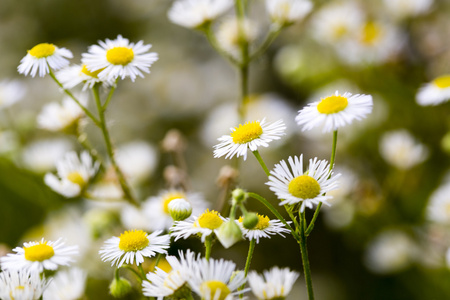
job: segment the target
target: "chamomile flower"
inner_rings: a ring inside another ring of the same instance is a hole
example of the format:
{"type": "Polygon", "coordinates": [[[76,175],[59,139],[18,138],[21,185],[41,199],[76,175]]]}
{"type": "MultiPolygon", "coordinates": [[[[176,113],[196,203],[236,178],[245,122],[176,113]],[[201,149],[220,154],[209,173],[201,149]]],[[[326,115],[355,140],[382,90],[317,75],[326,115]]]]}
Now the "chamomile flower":
{"type": "Polygon", "coordinates": [[[98,45],[93,45],[88,48],[88,53],[82,53],[82,62],[90,72],[95,72],[101,70],[97,75],[101,80],[113,81],[120,77],[122,79],[129,77],[133,82],[137,76],[143,77],[143,72],[150,73],[149,67],[158,59],[157,53],[152,52],[148,53],[148,52],[152,45],[144,45],[142,40],[137,43],[130,43],[128,39],[124,38],[119,34],[116,40],[99,41],[100,46],[98,45]]]}
{"type": "Polygon", "coordinates": [[[157,300],[161,300],[165,297],[181,298],[185,298],[185,293],[190,293],[190,289],[187,285],[188,280],[191,276],[195,260],[195,253],[188,250],[185,255],[180,251],[180,255],[179,259],[174,256],[167,256],[166,259],[172,269],[168,272],[166,272],[157,266],[154,273],[151,272],[146,275],[148,281],[143,281],[142,285],[144,296],[151,297],[157,297],[157,300]]]}
{"type": "Polygon", "coordinates": [[[9,254],[1,258],[1,264],[3,269],[13,270],[20,269],[28,269],[35,272],[43,272],[43,270],[57,270],[59,266],[69,266],[74,259],[71,257],[78,254],[78,246],[65,246],[65,243],[60,239],[53,241],[48,241],[43,238],[39,241],[29,242],[24,243],[24,247],[17,247],[13,249],[16,254],[9,254]]]}
{"type": "Polygon", "coordinates": [[[86,285],[87,273],[81,269],[77,268],[71,268],[71,269],[63,271],[58,272],[55,277],[53,277],[49,285],[45,290],[43,295],[43,299],[48,300],[75,300],[80,299],[83,297],[86,285]]]}
{"type": "Polygon", "coordinates": [[[308,170],[304,171],[303,166],[303,154],[299,157],[296,156],[288,158],[289,167],[283,159],[279,164],[276,164],[274,169],[270,172],[269,181],[266,183],[281,201],[279,205],[289,204],[290,205],[301,204],[300,211],[303,212],[306,207],[311,208],[321,202],[327,204],[327,200],[332,199],[325,193],[338,188],[337,179],[341,174],[334,175],[330,168],[329,163],[325,160],[319,160],[316,158],[309,160],[309,166],[308,170]]]}
{"type": "Polygon", "coordinates": [[[248,281],[251,289],[254,295],[260,300],[266,300],[285,299],[291,290],[295,282],[299,276],[299,273],[294,271],[289,270],[289,268],[285,268],[273,267],[268,271],[264,271],[262,276],[258,274],[254,271],[250,271],[248,275],[248,281]]]}
{"type": "Polygon", "coordinates": [[[245,284],[246,280],[244,272],[235,272],[235,263],[221,259],[219,260],[213,259],[207,260],[204,258],[195,262],[193,270],[189,283],[194,292],[198,294],[203,300],[228,300],[235,299],[235,296],[244,292],[244,291],[237,292],[237,289],[244,284],[245,284]]]}
{"type": "Polygon", "coordinates": [[[243,217],[241,216],[238,221],[238,223],[240,226],[243,234],[245,238],[251,240],[255,239],[258,244],[260,238],[269,238],[273,235],[279,234],[284,237],[283,233],[289,233],[290,231],[282,224],[280,220],[271,220],[266,216],[257,214],[258,222],[254,228],[250,229],[246,229],[243,225],[243,217]]]}
{"type": "Polygon", "coordinates": [[[7,300],[36,300],[41,299],[42,294],[48,284],[47,280],[41,278],[38,272],[32,272],[29,270],[22,269],[24,270],[3,270],[0,274],[0,299],[7,300]]]}
{"type": "Polygon", "coordinates": [[[372,100],[372,96],[360,94],[352,95],[351,93],[347,92],[341,95],[337,90],[334,95],[328,96],[318,101],[309,104],[300,111],[296,118],[297,124],[303,126],[302,131],[309,130],[315,127],[321,127],[323,132],[328,132],[336,130],[340,127],[350,124],[355,120],[361,120],[371,113],[373,104],[372,100]]]}
{"type": "Polygon", "coordinates": [[[115,265],[119,268],[124,264],[135,264],[139,265],[144,262],[144,257],[152,257],[156,255],[156,253],[166,254],[169,247],[170,241],[169,235],[160,235],[162,231],[156,231],[150,234],[147,233],[142,230],[130,230],[124,232],[118,237],[113,237],[107,240],[99,252],[101,256],[102,261],[111,261],[111,266],[115,265]]]}
{"type": "Polygon", "coordinates": [[[168,12],[168,17],[170,21],[181,26],[189,28],[197,28],[207,23],[212,21],[232,7],[234,3],[232,0],[177,0],[172,6],[168,12]]]}
{"type": "Polygon", "coordinates": [[[247,155],[247,150],[256,151],[259,146],[268,147],[269,142],[280,139],[284,134],[286,127],[282,120],[279,120],[273,123],[266,123],[265,119],[245,123],[244,125],[240,124],[239,127],[230,128],[232,134],[228,135],[225,135],[219,138],[220,143],[214,146],[214,157],[220,157],[225,155],[225,158],[231,158],[235,155],[238,157],[243,156],[246,161],[247,155]]]}
{"type": "Polygon", "coordinates": [[[29,73],[33,78],[39,70],[39,76],[42,77],[49,73],[49,67],[55,70],[61,69],[69,64],[69,61],[65,58],[73,58],[72,52],[64,48],[59,48],[53,44],[47,43],[42,43],[35,46],[30,50],[29,49],[27,55],[23,57],[18,68],[18,72],[27,76],[29,73]]]}
{"type": "Polygon", "coordinates": [[[431,105],[438,105],[447,101],[450,100],[450,75],[443,75],[434,79],[433,81],[422,86],[416,95],[416,102],[420,105],[424,106],[431,105]]]}
{"type": "Polygon", "coordinates": [[[313,6],[312,2],[308,0],[266,0],[266,8],[273,22],[282,26],[289,25],[301,19],[311,11],[313,6]]]}
{"type": "Polygon", "coordinates": [[[98,83],[102,83],[104,87],[109,87],[114,85],[114,80],[101,80],[97,75],[103,70],[101,69],[92,72],[87,69],[86,65],[74,65],[62,69],[55,74],[58,79],[65,89],[71,89],[79,84],[83,83],[82,90],[92,89],[94,85],[98,83]]]}
{"type": "Polygon", "coordinates": [[[187,220],[175,222],[171,229],[171,237],[175,237],[175,241],[181,238],[187,239],[186,238],[192,235],[201,235],[201,241],[205,242],[206,237],[216,233],[221,224],[227,220],[216,211],[207,209],[206,211],[197,217],[191,217],[187,220]]]}
{"type": "Polygon", "coordinates": [[[67,153],[62,160],[56,162],[57,176],[52,173],[47,173],[44,178],[44,182],[52,189],[56,192],[68,198],[79,196],[86,187],[90,180],[95,174],[99,166],[99,162],[94,162],[88,152],[85,151],[81,153],[79,158],[75,151],[67,153]]]}
{"type": "Polygon", "coordinates": [[[21,81],[15,80],[4,80],[0,82],[0,110],[6,107],[9,107],[15,103],[23,99],[25,95],[26,91],[26,86],[21,81]]]}

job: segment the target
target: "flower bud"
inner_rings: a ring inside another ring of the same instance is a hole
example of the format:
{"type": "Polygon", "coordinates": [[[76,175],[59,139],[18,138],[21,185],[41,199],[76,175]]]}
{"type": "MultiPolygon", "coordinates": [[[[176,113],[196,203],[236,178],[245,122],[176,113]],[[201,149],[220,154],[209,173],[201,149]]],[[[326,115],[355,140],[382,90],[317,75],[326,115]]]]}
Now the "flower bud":
{"type": "Polygon", "coordinates": [[[238,224],[233,220],[229,220],[225,222],[218,228],[216,235],[219,240],[224,247],[224,248],[228,248],[230,247],[237,242],[242,239],[242,232],[238,224]]]}
{"type": "Polygon", "coordinates": [[[174,221],[181,221],[187,219],[192,213],[192,207],[190,203],[184,199],[180,198],[171,201],[168,205],[168,209],[171,216],[174,221]]]}
{"type": "Polygon", "coordinates": [[[118,278],[114,278],[109,287],[110,294],[115,298],[119,298],[123,297],[130,292],[131,292],[132,288],[131,283],[126,279],[122,277],[118,278]]]}
{"type": "Polygon", "coordinates": [[[246,214],[245,215],[243,219],[243,227],[250,230],[251,229],[252,229],[258,224],[259,220],[259,219],[256,213],[251,212],[246,214]]]}
{"type": "Polygon", "coordinates": [[[237,188],[232,191],[232,195],[233,203],[239,204],[244,202],[247,198],[248,197],[246,193],[243,189],[237,188]]]}

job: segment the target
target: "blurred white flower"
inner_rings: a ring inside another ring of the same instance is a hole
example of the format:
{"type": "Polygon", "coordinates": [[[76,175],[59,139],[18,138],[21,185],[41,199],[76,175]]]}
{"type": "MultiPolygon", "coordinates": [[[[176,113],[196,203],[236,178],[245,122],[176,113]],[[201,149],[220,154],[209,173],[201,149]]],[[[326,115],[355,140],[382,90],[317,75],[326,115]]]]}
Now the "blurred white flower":
{"type": "Polygon", "coordinates": [[[41,279],[39,272],[31,272],[28,270],[22,269],[24,270],[3,270],[0,274],[0,299],[7,300],[34,300],[41,299],[42,294],[48,285],[48,281],[44,278],[41,279]]]}
{"type": "Polygon", "coordinates": [[[3,154],[12,153],[20,147],[20,139],[18,135],[15,131],[9,130],[1,130],[0,128],[0,154],[3,154]]]}
{"type": "Polygon", "coordinates": [[[308,0],[266,0],[266,8],[273,22],[282,26],[289,25],[301,19],[311,11],[313,6],[312,2],[308,0]]]}
{"type": "Polygon", "coordinates": [[[51,139],[43,139],[34,141],[28,144],[25,148],[22,153],[22,160],[24,167],[37,173],[42,173],[52,171],[55,169],[57,161],[63,158],[66,153],[73,149],[73,145],[69,140],[65,139],[60,139],[55,138],[51,139]]]}
{"type": "MultiPolygon", "coordinates": [[[[241,58],[241,51],[239,39],[239,30],[238,19],[230,17],[221,22],[218,28],[216,35],[217,37],[217,41],[222,49],[223,49],[235,58],[241,58]]],[[[257,37],[259,32],[257,25],[250,20],[245,19],[243,23],[243,37],[249,44],[254,41],[257,37]]]]}
{"type": "Polygon", "coordinates": [[[70,268],[70,269],[58,272],[52,279],[50,283],[44,292],[43,297],[44,300],[75,300],[80,299],[84,296],[84,292],[86,283],[87,273],[79,268],[70,268]]]}
{"type": "Polygon", "coordinates": [[[407,170],[425,161],[428,157],[428,148],[424,145],[420,143],[406,130],[395,130],[397,131],[386,132],[381,138],[379,145],[379,150],[382,157],[390,164],[399,169],[407,170]]]}
{"type": "Polygon", "coordinates": [[[260,275],[254,271],[251,271],[248,275],[248,282],[253,293],[259,300],[264,300],[285,299],[290,292],[295,282],[300,275],[298,272],[292,271],[288,268],[280,268],[276,266],[267,271],[263,271],[263,275],[260,275]]]}
{"type": "Polygon", "coordinates": [[[410,17],[415,17],[423,14],[429,11],[433,3],[433,0],[383,0],[383,3],[388,13],[394,17],[398,19],[402,19],[410,17]]]}
{"type": "Polygon", "coordinates": [[[25,84],[18,80],[4,80],[0,82],[0,110],[4,108],[9,107],[15,103],[23,99],[26,93],[27,88],[25,84]]]}
{"type": "Polygon", "coordinates": [[[426,84],[421,87],[416,95],[416,100],[418,104],[423,106],[432,105],[438,105],[447,101],[450,100],[450,75],[443,75],[436,78],[432,81],[426,84]]]}
{"type": "Polygon", "coordinates": [[[430,197],[427,207],[427,219],[433,222],[438,223],[445,225],[450,225],[450,183],[445,183],[434,191],[430,197]]]}

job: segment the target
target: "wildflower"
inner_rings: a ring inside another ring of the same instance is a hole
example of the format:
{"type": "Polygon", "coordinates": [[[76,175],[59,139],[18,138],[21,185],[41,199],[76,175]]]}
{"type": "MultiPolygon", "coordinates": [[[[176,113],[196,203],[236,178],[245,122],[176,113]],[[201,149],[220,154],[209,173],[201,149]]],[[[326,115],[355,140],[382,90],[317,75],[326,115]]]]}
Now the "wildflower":
{"type": "Polygon", "coordinates": [[[295,156],[288,159],[290,169],[284,160],[274,166],[276,167],[270,172],[269,181],[266,183],[277,196],[281,200],[280,205],[288,204],[289,205],[301,204],[300,211],[303,212],[305,207],[312,208],[313,204],[317,204],[321,202],[327,204],[327,200],[332,199],[326,193],[337,188],[337,179],[341,174],[334,175],[329,166],[327,160],[319,160],[316,158],[309,160],[309,168],[305,173],[303,170],[303,155],[299,157],[295,156]]]}
{"type": "Polygon", "coordinates": [[[251,289],[254,295],[260,300],[266,300],[285,299],[290,292],[296,280],[299,276],[299,273],[294,271],[289,270],[289,268],[285,268],[273,267],[268,271],[264,271],[262,276],[257,274],[255,271],[250,271],[248,275],[248,281],[251,289]]]}
{"type": "Polygon", "coordinates": [[[107,240],[99,252],[101,256],[102,261],[111,261],[111,266],[116,265],[119,269],[124,263],[129,264],[133,264],[135,261],[138,266],[144,261],[144,257],[152,257],[156,255],[156,253],[166,254],[170,243],[170,239],[168,235],[160,235],[163,231],[156,231],[150,234],[150,235],[142,230],[130,230],[123,233],[118,237],[113,237],[107,240]]]}
{"type": "Polygon", "coordinates": [[[249,229],[245,228],[243,222],[245,221],[243,217],[239,217],[238,223],[241,227],[244,237],[250,240],[255,239],[258,244],[260,238],[270,238],[270,236],[278,234],[284,237],[283,233],[289,233],[290,231],[282,224],[280,220],[271,220],[265,215],[256,214],[258,220],[256,224],[253,228],[249,229]]]}
{"type": "Polygon", "coordinates": [[[445,225],[450,225],[450,184],[446,183],[435,190],[430,197],[429,201],[427,205],[427,219],[433,222],[445,225]]]}
{"type": "Polygon", "coordinates": [[[257,120],[258,121],[248,122],[243,125],[240,124],[239,127],[230,128],[232,134],[223,136],[217,139],[221,142],[214,147],[214,157],[220,157],[225,155],[225,158],[231,158],[235,155],[238,157],[243,156],[246,161],[247,155],[247,150],[256,151],[259,146],[268,147],[269,142],[280,139],[284,135],[284,131],[286,128],[282,120],[277,121],[273,123],[266,123],[265,118],[261,121],[257,120]]]}
{"type": "Polygon", "coordinates": [[[371,113],[373,104],[371,95],[352,95],[351,93],[345,92],[342,96],[337,90],[334,95],[328,96],[318,101],[311,103],[300,111],[296,118],[298,125],[303,126],[302,130],[305,131],[319,126],[323,128],[322,132],[328,132],[336,130],[340,127],[351,124],[353,120],[360,120],[366,117],[367,114],[371,113]]]}
{"type": "Polygon", "coordinates": [[[308,0],[266,0],[266,8],[273,22],[282,26],[286,26],[291,24],[301,19],[311,11],[313,6],[312,2],[308,0]]]}
{"type": "Polygon", "coordinates": [[[42,139],[34,141],[27,145],[22,153],[22,160],[25,167],[37,173],[43,173],[55,170],[56,162],[64,157],[64,154],[72,150],[73,147],[70,141],[66,139],[53,138],[51,139],[42,139]]]}
{"type": "Polygon", "coordinates": [[[16,254],[7,254],[7,256],[1,258],[2,268],[10,270],[23,269],[28,269],[33,272],[41,272],[44,270],[56,270],[60,266],[68,266],[73,261],[72,256],[78,254],[78,246],[65,246],[63,240],[59,239],[56,241],[48,241],[43,238],[39,241],[29,242],[24,243],[24,247],[17,247],[13,249],[16,254]]]}
{"type": "Polygon", "coordinates": [[[171,22],[187,28],[198,28],[212,21],[232,7],[234,2],[231,0],[177,0],[172,6],[168,12],[168,16],[171,22]]]}
{"type": "Polygon", "coordinates": [[[23,99],[25,95],[26,91],[26,87],[21,81],[15,80],[4,80],[0,82],[0,110],[4,108],[9,107],[15,103],[23,99]]]}
{"type": "Polygon", "coordinates": [[[29,270],[3,270],[0,274],[0,299],[7,300],[36,300],[41,299],[42,293],[46,288],[48,284],[47,280],[40,278],[39,272],[32,272],[29,270]]]}
{"type": "Polygon", "coordinates": [[[381,156],[390,164],[398,168],[398,169],[407,170],[422,162],[428,158],[428,150],[426,146],[420,143],[406,130],[397,130],[395,131],[388,132],[383,135],[379,144],[381,156]]]}
{"type": "Polygon", "coordinates": [[[82,62],[90,72],[95,72],[101,70],[97,75],[101,80],[115,80],[119,77],[123,79],[128,76],[133,82],[137,76],[143,77],[142,72],[150,73],[149,67],[158,59],[158,54],[153,52],[147,53],[151,46],[152,45],[144,45],[142,40],[135,44],[124,38],[119,34],[116,40],[99,41],[100,46],[96,45],[89,46],[88,53],[82,53],[82,62]]]}
{"type": "Polygon", "coordinates": [[[171,229],[172,231],[170,235],[175,238],[175,241],[181,238],[185,239],[190,236],[198,234],[201,235],[201,241],[205,242],[206,237],[212,234],[217,234],[217,230],[223,223],[226,219],[224,218],[216,211],[207,209],[204,213],[197,217],[191,217],[185,221],[181,221],[175,222],[171,229]]]}
{"type": "Polygon", "coordinates": [[[73,300],[82,298],[84,294],[87,276],[86,272],[78,268],[72,268],[64,271],[59,271],[51,281],[49,285],[44,292],[43,299],[50,300],[73,300]]]}
{"type": "Polygon", "coordinates": [[[68,198],[79,196],[86,187],[89,181],[95,174],[99,166],[98,162],[94,163],[92,158],[87,151],[81,152],[80,159],[75,152],[70,152],[65,155],[64,158],[56,163],[57,176],[51,173],[47,173],[44,178],[45,183],[56,192],[68,198]]]}
{"type": "Polygon", "coordinates": [[[432,105],[438,105],[447,101],[450,100],[450,75],[443,75],[434,79],[433,81],[422,86],[416,95],[416,100],[418,104],[423,106],[432,105]]]}
{"type": "Polygon", "coordinates": [[[55,74],[58,79],[65,89],[71,89],[79,84],[83,83],[82,90],[92,89],[95,84],[103,84],[104,88],[110,87],[114,85],[114,80],[109,80],[99,79],[98,74],[103,70],[101,69],[92,72],[87,69],[86,65],[73,65],[60,70],[55,74]]]}
{"type": "Polygon", "coordinates": [[[69,64],[69,61],[65,58],[73,58],[72,52],[64,48],[59,48],[52,44],[46,43],[42,43],[35,46],[30,50],[29,49],[27,55],[23,57],[18,68],[18,72],[27,76],[29,73],[33,78],[39,69],[39,76],[42,77],[49,73],[49,67],[55,70],[61,69],[69,64]]]}

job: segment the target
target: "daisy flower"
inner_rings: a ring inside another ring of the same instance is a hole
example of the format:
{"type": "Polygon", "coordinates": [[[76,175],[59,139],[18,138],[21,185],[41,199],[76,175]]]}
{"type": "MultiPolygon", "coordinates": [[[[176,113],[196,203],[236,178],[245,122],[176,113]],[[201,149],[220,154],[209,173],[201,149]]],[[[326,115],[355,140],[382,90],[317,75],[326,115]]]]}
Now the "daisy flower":
{"type": "Polygon", "coordinates": [[[118,35],[117,39],[113,40],[99,41],[100,46],[96,45],[93,45],[88,48],[88,53],[82,53],[82,62],[90,72],[100,71],[97,75],[102,80],[113,81],[120,77],[123,79],[128,76],[133,82],[136,78],[136,76],[144,77],[142,72],[150,73],[149,67],[158,59],[157,53],[152,52],[148,53],[148,52],[152,45],[144,45],[142,40],[135,44],[129,42],[129,40],[118,35]]]}
{"type": "Polygon", "coordinates": [[[16,254],[9,254],[1,258],[1,264],[3,269],[29,269],[30,271],[41,272],[44,270],[56,270],[60,266],[68,266],[73,261],[72,256],[78,254],[78,246],[65,246],[61,238],[56,241],[46,241],[43,237],[40,241],[28,242],[24,243],[24,247],[17,247],[13,249],[16,254]]]}
{"type": "Polygon", "coordinates": [[[273,123],[266,123],[265,118],[261,121],[246,122],[244,125],[240,124],[239,127],[230,128],[232,134],[228,135],[225,135],[219,138],[220,143],[214,146],[214,157],[220,157],[225,155],[225,158],[231,158],[235,155],[238,157],[243,156],[246,161],[247,155],[247,150],[256,151],[259,146],[268,147],[269,142],[280,139],[284,134],[286,127],[282,120],[279,120],[273,123]]]}
{"type": "Polygon", "coordinates": [[[26,92],[26,88],[25,84],[20,81],[16,80],[4,80],[0,82],[0,110],[4,108],[9,107],[15,103],[23,99],[26,92]]]}
{"type": "Polygon", "coordinates": [[[266,0],[266,8],[273,22],[283,26],[289,25],[301,19],[312,10],[313,4],[308,0],[266,0]]]}
{"type": "Polygon", "coordinates": [[[296,121],[298,125],[303,126],[302,131],[308,130],[319,126],[323,128],[322,131],[327,132],[333,131],[348,124],[351,124],[353,120],[360,120],[366,117],[367,114],[371,113],[373,104],[371,95],[362,95],[358,94],[354,95],[346,91],[342,96],[337,90],[334,95],[328,96],[310,104],[302,109],[296,117],[296,121]]]}
{"type": "Polygon", "coordinates": [[[244,284],[245,284],[246,280],[244,272],[235,272],[235,263],[221,259],[220,260],[210,259],[209,261],[205,258],[196,261],[194,265],[189,283],[194,292],[198,294],[203,300],[228,300],[235,299],[237,294],[242,294],[244,291],[237,292],[237,289],[244,284]]]}
{"type": "Polygon", "coordinates": [[[79,158],[76,152],[70,152],[65,155],[63,159],[56,162],[57,176],[51,173],[47,173],[44,178],[44,183],[56,192],[68,198],[79,196],[86,187],[89,181],[95,174],[99,166],[99,162],[93,162],[92,158],[87,151],[83,151],[79,158]]]}
{"type": "Polygon", "coordinates": [[[102,83],[105,88],[109,87],[114,85],[114,80],[103,80],[98,77],[98,74],[103,70],[101,69],[92,72],[87,69],[86,65],[74,65],[62,69],[55,74],[55,75],[65,89],[71,89],[79,84],[83,83],[82,90],[92,89],[94,85],[98,83],[102,83]]]}
{"type": "Polygon", "coordinates": [[[71,268],[71,269],[63,271],[58,272],[55,277],[53,277],[49,285],[44,292],[43,299],[48,300],[70,300],[83,299],[85,289],[87,276],[86,272],[78,268],[71,268]]]}
{"type": "Polygon", "coordinates": [[[175,241],[181,238],[185,239],[190,236],[200,234],[201,236],[201,241],[205,242],[206,237],[212,235],[210,234],[216,233],[218,229],[226,219],[224,218],[216,211],[207,209],[204,213],[197,217],[191,217],[184,221],[173,222],[175,224],[171,227],[171,231],[170,235],[175,238],[175,241]]]}
{"type": "Polygon", "coordinates": [[[270,190],[274,192],[281,201],[279,205],[290,205],[301,204],[300,211],[303,212],[306,207],[311,208],[321,202],[330,205],[326,202],[333,197],[325,194],[338,187],[337,179],[341,174],[335,175],[329,169],[331,168],[326,160],[319,160],[316,158],[309,160],[309,167],[307,171],[303,171],[303,154],[299,157],[295,156],[288,159],[290,169],[284,160],[280,161],[270,173],[269,180],[266,184],[270,187],[270,190]]]}
{"type": "Polygon", "coordinates": [[[165,297],[181,299],[181,298],[185,298],[185,293],[190,293],[190,289],[187,282],[191,276],[195,260],[195,253],[188,250],[184,256],[180,250],[180,258],[178,259],[174,256],[167,256],[166,259],[172,269],[168,272],[166,272],[157,266],[154,273],[151,272],[146,275],[148,281],[143,281],[142,285],[144,296],[151,297],[157,297],[157,300],[161,300],[165,297]]]}
{"type": "Polygon", "coordinates": [[[283,268],[273,267],[268,271],[264,271],[262,276],[258,274],[254,271],[250,271],[248,275],[248,281],[251,289],[254,295],[260,300],[266,300],[285,299],[290,292],[296,280],[299,276],[299,273],[294,271],[289,270],[289,268],[283,268]]]}
{"type": "Polygon", "coordinates": [[[434,191],[430,197],[429,201],[427,205],[427,219],[433,222],[440,224],[446,225],[450,225],[450,184],[448,183],[441,186],[434,191]]]}
{"type": "Polygon", "coordinates": [[[35,46],[30,50],[29,49],[27,55],[23,57],[18,68],[18,72],[27,76],[29,73],[33,78],[39,69],[39,76],[42,77],[49,73],[49,67],[55,70],[61,69],[69,64],[69,61],[65,58],[73,58],[72,52],[64,48],[59,48],[52,44],[46,43],[42,43],[35,46]]]}
{"type": "Polygon", "coordinates": [[[181,26],[189,28],[197,28],[207,23],[212,21],[232,7],[234,3],[232,0],[177,0],[168,11],[168,17],[170,21],[181,26]]]}
{"type": "Polygon", "coordinates": [[[243,225],[243,217],[241,216],[238,221],[238,223],[240,226],[243,234],[247,239],[251,240],[255,239],[258,244],[260,238],[270,238],[270,236],[278,234],[284,237],[283,233],[288,233],[291,231],[284,227],[284,224],[279,220],[270,220],[267,216],[256,214],[258,218],[258,222],[253,229],[246,229],[243,225]]]}
{"type": "Polygon", "coordinates": [[[447,101],[450,100],[450,75],[444,75],[434,79],[433,81],[422,86],[416,95],[416,102],[420,105],[424,106],[431,105],[438,105],[447,101]]]}
{"type": "Polygon", "coordinates": [[[150,234],[150,235],[142,230],[130,230],[123,233],[118,237],[113,237],[107,240],[99,252],[101,256],[102,261],[111,261],[111,266],[115,265],[119,268],[124,264],[133,264],[135,261],[137,265],[139,265],[144,262],[144,257],[152,257],[156,255],[156,253],[166,254],[169,247],[170,241],[169,235],[160,235],[162,231],[156,231],[150,234]]]}
{"type": "Polygon", "coordinates": [[[35,272],[30,272],[30,270],[3,270],[0,274],[0,299],[7,300],[34,300],[41,299],[42,293],[47,288],[48,283],[45,279],[41,279],[39,273],[35,272]]]}

